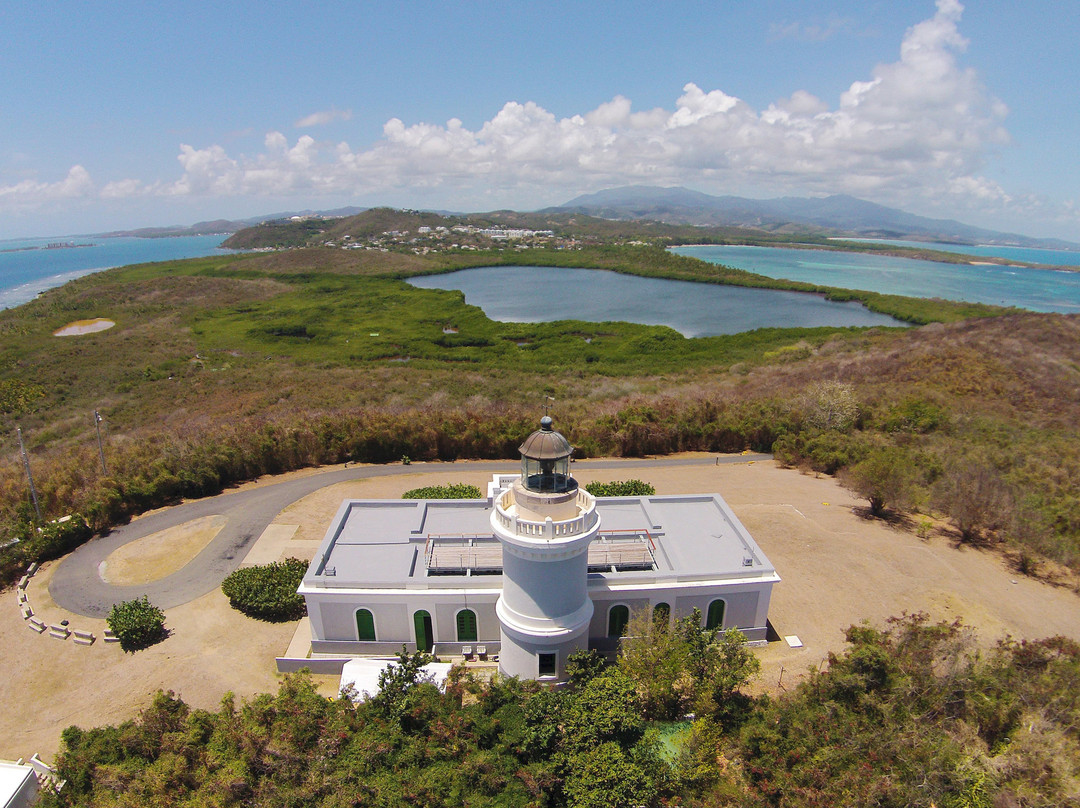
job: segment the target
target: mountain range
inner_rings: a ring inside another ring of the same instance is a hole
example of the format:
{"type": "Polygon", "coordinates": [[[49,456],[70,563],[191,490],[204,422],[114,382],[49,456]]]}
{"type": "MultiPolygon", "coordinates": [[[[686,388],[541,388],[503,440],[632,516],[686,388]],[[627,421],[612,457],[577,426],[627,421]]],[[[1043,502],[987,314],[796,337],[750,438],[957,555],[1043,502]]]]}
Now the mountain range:
{"type": "MultiPolygon", "coordinates": [[[[799,234],[918,240],[963,245],[983,244],[1080,251],[1080,243],[1054,239],[1043,239],[975,227],[955,220],[926,218],[843,194],[818,198],[788,197],[765,199],[711,195],[681,187],[623,186],[577,197],[561,205],[537,211],[542,214],[580,214],[616,221],[652,221],[678,225],[737,227],[777,234],[799,234]]],[[[282,212],[238,220],[213,220],[186,226],[179,225],[110,232],[94,235],[154,237],[233,233],[261,223],[298,217],[343,218],[363,212],[366,208],[348,207],[331,210],[282,212]]],[[[443,215],[465,215],[440,210],[443,215]]]]}
{"type": "Polygon", "coordinates": [[[834,195],[821,198],[786,197],[771,199],[754,199],[735,196],[715,196],[681,187],[623,186],[577,197],[564,204],[547,210],[579,213],[606,219],[659,221],[664,223],[706,226],[733,226],[788,233],[831,231],[835,235],[929,241],[959,244],[985,244],[1072,250],[1080,250],[1080,244],[1057,239],[1042,239],[978,228],[953,220],[922,217],[846,195],[834,195]]]}

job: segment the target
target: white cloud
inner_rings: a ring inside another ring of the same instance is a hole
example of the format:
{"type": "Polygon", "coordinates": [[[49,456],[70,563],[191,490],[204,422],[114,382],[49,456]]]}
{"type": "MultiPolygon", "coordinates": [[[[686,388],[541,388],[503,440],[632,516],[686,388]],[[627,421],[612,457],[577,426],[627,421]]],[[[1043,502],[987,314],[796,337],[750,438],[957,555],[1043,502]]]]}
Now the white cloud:
{"type": "MultiPolygon", "coordinates": [[[[588,112],[560,118],[533,102],[508,101],[492,118],[473,130],[454,117],[443,125],[390,119],[374,144],[354,150],[348,143],[320,141],[306,134],[293,142],[279,131],[267,134],[260,154],[233,155],[217,144],[201,148],[185,144],[180,149],[181,178],[173,182],[144,185],[128,179],[106,185],[100,195],[112,198],[149,193],[191,197],[286,196],[389,199],[455,208],[557,203],[574,194],[622,184],[686,184],[702,190],[759,196],[847,193],[918,211],[1002,210],[1022,203],[982,174],[989,155],[1010,141],[1003,125],[1007,110],[958,59],[968,44],[957,29],[963,8],[957,0],[938,0],[936,14],[905,32],[897,61],[876,66],[868,77],[853,82],[834,105],[800,89],[759,111],[730,93],[687,83],[671,108],[634,111],[630,100],[620,95],[588,112]]],[[[296,125],[313,125],[348,115],[334,110],[310,115],[296,125]]],[[[61,192],[56,188],[34,184],[16,192],[29,198],[61,192]]],[[[89,177],[80,184],[75,168],[66,183],[88,194],[89,177]]]]}
{"type": "Polygon", "coordinates": [[[330,108],[332,109],[315,112],[296,121],[294,125],[297,128],[307,128],[325,125],[338,120],[347,120],[351,119],[351,110],[339,110],[335,108],[330,108]]]}
{"type": "MultiPolygon", "coordinates": [[[[984,202],[1007,197],[979,174],[990,151],[1009,141],[1003,123],[1007,111],[956,58],[967,46],[957,27],[963,7],[955,0],[939,0],[935,15],[905,32],[898,61],[877,66],[867,80],[854,81],[835,107],[802,90],[759,111],[725,91],[686,83],[672,110],[633,111],[630,99],[618,96],[589,112],[560,119],[533,102],[507,102],[493,118],[472,131],[455,118],[443,125],[388,120],[381,139],[365,149],[316,141],[305,134],[292,147],[281,133],[268,134],[263,154],[234,159],[217,144],[204,149],[182,146],[183,177],[165,190],[174,194],[285,194],[299,191],[354,195],[424,187],[472,197],[491,193],[509,197],[525,187],[543,188],[549,198],[608,185],[632,182],[687,183],[700,187],[755,193],[855,193],[906,203],[953,198],[984,202]]],[[[312,114],[300,123],[315,124],[338,112],[312,114]]],[[[841,19],[832,23],[834,30],[848,25],[841,19]]]]}
{"type": "Polygon", "coordinates": [[[64,179],[51,183],[28,179],[12,185],[0,186],[0,206],[10,209],[19,209],[33,207],[44,203],[90,196],[94,191],[94,185],[89,174],[82,165],[74,165],[64,179]]]}
{"type": "Polygon", "coordinates": [[[142,182],[136,179],[126,179],[107,183],[101,190],[100,195],[102,199],[122,199],[147,194],[151,189],[144,186],[142,182]]]}

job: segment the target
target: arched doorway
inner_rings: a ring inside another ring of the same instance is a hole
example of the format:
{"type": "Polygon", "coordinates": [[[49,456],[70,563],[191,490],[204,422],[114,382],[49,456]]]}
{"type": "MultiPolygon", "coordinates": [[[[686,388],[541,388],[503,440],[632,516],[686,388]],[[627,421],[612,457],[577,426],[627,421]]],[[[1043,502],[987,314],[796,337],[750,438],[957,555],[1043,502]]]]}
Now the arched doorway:
{"type": "Polygon", "coordinates": [[[710,602],[708,609],[705,628],[708,630],[715,629],[722,629],[724,620],[726,604],[724,600],[719,599],[710,602]]]}
{"type": "Polygon", "coordinates": [[[432,620],[428,611],[424,610],[420,610],[414,613],[414,623],[415,637],[417,650],[426,652],[430,652],[433,647],[433,635],[432,620]]]}
{"type": "Polygon", "coordinates": [[[376,635],[373,615],[371,611],[363,608],[356,611],[356,618],[358,637],[358,641],[376,641],[376,635]]]}
{"type": "Polygon", "coordinates": [[[619,604],[611,607],[608,617],[608,630],[607,634],[609,638],[620,638],[624,633],[629,620],[629,608],[625,605],[619,604]]]}

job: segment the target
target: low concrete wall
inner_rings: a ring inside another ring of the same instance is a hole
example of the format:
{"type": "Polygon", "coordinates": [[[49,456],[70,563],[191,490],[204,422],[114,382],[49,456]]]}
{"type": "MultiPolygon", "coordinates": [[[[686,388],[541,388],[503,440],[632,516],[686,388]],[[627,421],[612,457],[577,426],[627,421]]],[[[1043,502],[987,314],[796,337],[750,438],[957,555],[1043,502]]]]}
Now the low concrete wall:
{"type": "Polygon", "coordinates": [[[279,673],[294,673],[306,668],[314,674],[321,675],[340,675],[344,665],[352,657],[334,658],[298,658],[276,657],[277,669],[279,673]]]}

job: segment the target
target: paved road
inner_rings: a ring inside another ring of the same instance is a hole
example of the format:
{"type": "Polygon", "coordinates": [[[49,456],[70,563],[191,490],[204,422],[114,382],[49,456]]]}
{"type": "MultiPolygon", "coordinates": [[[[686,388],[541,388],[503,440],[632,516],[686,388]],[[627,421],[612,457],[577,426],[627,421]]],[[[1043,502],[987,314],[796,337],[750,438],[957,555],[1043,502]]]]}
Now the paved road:
{"type": "MultiPolygon", "coordinates": [[[[334,470],[188,502],[150,514],[79,547],[60,563],[48,589],[56,604],[68,611],[93,618],[105,618],[114,603],[146,596],[163,610],[187,603],[219,587],[222,580],[239,566],[248,551],[269,524],[287,506],[321,488],[341,482],[375,477],[449,470],[449,465],[416,463],[412,465],[362,466],[334,470]],[[101,563],[119,547],[146,536],[208,515],[223,515],[228,521],[214,539],[187,566],[168,576],[144,585],[120,586],[107,583],[100,576],[101,563]]],[[[696,457],[631,460],[601,460],[579,461],[578,467],[591,469],[614,468],[627,469],[662,466],[715,465],[716,457],[696,457]]],[[[521,467],[513,461],[468,462],[467,471],[514,473],[521,467]]],[[[721,463],[768,459],[770,455],[720,456],[721,463]]]]}

